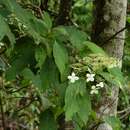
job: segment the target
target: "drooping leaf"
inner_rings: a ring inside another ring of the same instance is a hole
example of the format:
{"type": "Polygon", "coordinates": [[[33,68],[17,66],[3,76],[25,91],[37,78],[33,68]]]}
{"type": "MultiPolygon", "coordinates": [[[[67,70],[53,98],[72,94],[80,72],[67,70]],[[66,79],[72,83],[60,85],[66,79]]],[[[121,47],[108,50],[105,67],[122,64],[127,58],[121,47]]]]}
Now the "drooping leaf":
{"type": "Polygon", "coordinates": [[[86,46],[93,52],[91,53],[94,53],[106,55],[105,51],[100,47],[96,45],[96,44],[89,41],[85,41],[84,44],[86,46]]]}
{"type": "Polygon", "coordinates": [[[55,62],[62,76],[63,75],[64,75],[66,69],[68,64],[68,54],[66,49],[58,43],[55,41],[53,48],[53,54],[55,62]]]}
{"type": "Polygon", "coordinates": [[[99,76],[100,75],[109,83],[117,86],[118,87],[119,87],[119,83],[121,83],[117,80],[116,79],[113,75],[107,72],[99,72],[99,76]]]}
{"type": "Polygon", "coordinates": [[[45,26],[48,28],[49,31],[52,27],[52,21],[48,13],[46,12],[43,13],[43,18],[45,26]]]}
{"type": "Polygon", "coordinates": [[[86,124],[88,120],[88,117],[91,111],[91,104],[90,100],[89,95],[87,92],[86,88],[86,84],[85,81],[80,80],[70,84],[69,85],[66,91],[65,100],[65,108],[64,106],[66,118],[67,121],[72,120],[75,115],[78,114],[78,116],[83,123],[84,124],[86,124]]]}
{"type": "Polygon", "coordinates": [[[113,75],[121,84],[125,84],[125,80],[122,72],[121,73],[121,69],[118,67],[113,67],[115,68],[110,68],[108,69],[109,73],[113,75]]]}

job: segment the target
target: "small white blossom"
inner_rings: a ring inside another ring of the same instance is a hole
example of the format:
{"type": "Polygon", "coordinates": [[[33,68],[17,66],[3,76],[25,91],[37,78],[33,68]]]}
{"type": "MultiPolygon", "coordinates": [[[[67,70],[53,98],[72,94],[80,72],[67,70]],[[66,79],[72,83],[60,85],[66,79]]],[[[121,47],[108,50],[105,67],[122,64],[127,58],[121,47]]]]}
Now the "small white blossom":
{"type": "Polygon", "coordinates": [[[90,94],[98,94],[98,88],[95,88],[97,87],[93,85],[92,87],[92,91],[91,89],[90,94]]]}
{"type": "Polygon", "coordinates": [[[71,83],[73,83],[78,80],[79,80],[79,77],[74,74],[76,73],[72,72],[72,73],[69,77],[68,75],[68,79],[69,79],[71,83]]]}
{"type": "Polygon", "coordinates": [[[104,87],[104,83],[102,82],[101,82],[95,86],[103,88],[104,87]]]}
{"type": "Polygon", "coordinates": [[[0,47],[4,46],[4,43],[0,42],[0,47]]]}
{"type": "Polygon", "coordinates": [[[87,82],[92,81],[94,81],[94,78],[95,74],[86,74],[87,80],[87,82]]]}

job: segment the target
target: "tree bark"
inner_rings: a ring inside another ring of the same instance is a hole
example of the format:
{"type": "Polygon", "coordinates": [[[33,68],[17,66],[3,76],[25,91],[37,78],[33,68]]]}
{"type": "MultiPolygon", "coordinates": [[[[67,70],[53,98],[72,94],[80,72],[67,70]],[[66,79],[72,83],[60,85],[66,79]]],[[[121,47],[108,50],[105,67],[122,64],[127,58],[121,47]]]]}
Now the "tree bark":
{"type": "Polygon", "coordinates": [[[50,0],[42,0],[41,3],[40,8],[42,9],[40,10],[44,10],[47,11],[48,7],[48,1],[50,0]]]}
{"type": "MultiPolygon", "coordinates": [[[[117,58],[120,62],[121,63],[123,54],[124,42],[125,35],[125,31],[124,30],[115,36],[114,38],[110,39],[111,37],[123,28],[125,27],[126,19],[127,1],[128,0],[95,0],[94,3],[94,14],[95,18],[94,19],[94,23],[92,29],[92,36],[91,34],[92,41],[104,48],[109,55],[117,58]]],[[[98,117],[101,118],[105,116],[107,116],[116,115],[117,111],[118,97],[119,87],[115,86],[112,86],[112,89],[111,96],[108,96],[107,92],[103,92],[103,97],[98,105],[96,109],[98,117]]],[[[112,128],[108,128],[108,124],[101,124],[98,128],[97,130],[108,130],[112,130],[112,128]],[[101,125],[103,125],[102,129],[101,129],[101,125]]],[[[121,64],[120,65],[121,68],[121,64]]]]}
{"type": "MultiPolygon", "coordinates": [[[[60,5],[59,12],[58,16],[56,20],[56,25],[68,25],[70,21],[70,15],[71,11],[72,3],[73,0],[60,0],[60,5]]],[[[59,125],[59,129],[57,130],[74,130],[74,126],[72,121],[67,122],[65,121],[65,117],[63,116],[60,120],[59,125]]]]}
{"type": "Polygon", "coordinates": [[[60,7],[58,17],[56,21],[56,24],[59,25],[65,25],[69,23],[70,19],[71,8],[72,4],[72,0],[60,0],[60,7]]]}

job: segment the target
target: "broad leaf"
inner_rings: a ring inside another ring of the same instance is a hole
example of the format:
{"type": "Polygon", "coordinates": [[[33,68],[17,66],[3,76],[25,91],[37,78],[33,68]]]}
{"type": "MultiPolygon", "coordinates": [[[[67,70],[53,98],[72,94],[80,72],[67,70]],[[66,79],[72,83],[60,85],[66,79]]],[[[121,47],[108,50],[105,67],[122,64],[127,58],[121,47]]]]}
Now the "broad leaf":
{"type": "Polygon", "coordinates": [[[6,72],[6,76],[7,80],[14,80],[18,74],[19,74],[28,66],[33,66],[35,63],[34,54],[34,50],[35,46],[33,45],[33,41],[29,39],[24,38],[20,40],[19,40],[15,47],[14,48],[13,52],[12,52],[10,60],[11,66],[6,72]]]}
{"type": "Polygon", "coordinates": [[[106,55],[105,51],[100,47],[96,45],[96,44],[89,41],[85,41],[84,44],[86,46],[93,52],[91,53],[94,53],[106,55]]]}
{"type": "Polygon", "coordinates": [[[48,13],[46,11],[45,13],[44,11],[43,16],[44,23],[47,29],[50,30],[52,27],[52,21],[48,13]]]}
{"type": "Polygon", "coordinates": [[[113,75],[116,79],[117,80],[122,84],[125,84],[125,80],[122,72],[121,73],[121,69],[118,67],[113,67],[115,68],[110,68],[108,69],[109,73],[113,75]]]}
{"type": "Polygon", "coordinates": [[[68,54],[66,49],[64,49],[66,48],[62,46],[58,43],[56,41],[53,47],[53,54],[55,62],[62,76],[63,75],[64,75],[65,72],[67,68],[68,62],[68,54]]]}
{"type": "Polygon", "coordinates": [[[57,130],[57,125],[55,120],[54,117],[53,113],[49,110],[44,111],[43,113],[41,113],[40,117],[40,121],[39,130],[57,130]]]}
{"type": "Polygon", "coordinates": [[[77,29],[73,27],[66,27],[67,33],[68,31],[68,36],[71,43],[71,44],[79,50],[83,49],[84,45],[83,42],[87,40],[87,34],[84,32],[77,29]]]}
{"type": "Polygon", "coordinates": [[[40,89],[41,87],[41,80],[39,75],[34,75],[34,74],[30,69],[26,68],[22,71],[21,75],[25,78],[23,79],[26,79],[32,82],[32,84],[40,89]]]}
{"type": "Polygon", "coordinates": [[[55,88],[59,83],[59,73],[56,66],[53,61],[52,59],[48,58],[47,58],[41,69],[40,73],[40,77],[42,82],[42,90],[45,91],[46,89],[51,87],[55,88]]]}
{"type": "Polygon", "coordinates": [[[64,106],[66,118],[67,121],[72,120],[75,115],[78,114],[78,116],[83,123],[86,124],[88,120],[88,117],[91,111],[91,104],[90,100],[89,95],[87,92],[86,88],[86,84],[85,81],[79,80],[74,83],[70,83],[66,91],[65,100],[65,108],[64,106]]]}

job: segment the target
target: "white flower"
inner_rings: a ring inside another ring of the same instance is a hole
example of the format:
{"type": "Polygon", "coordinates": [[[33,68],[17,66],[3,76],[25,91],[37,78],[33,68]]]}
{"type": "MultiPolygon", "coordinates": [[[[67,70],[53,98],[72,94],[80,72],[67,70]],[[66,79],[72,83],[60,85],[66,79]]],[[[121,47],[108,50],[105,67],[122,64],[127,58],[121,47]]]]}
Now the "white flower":
{"type": "Polygon", "coordinates": [[[92,87],[92,91],[91,89],[90,94],[98,94],[98,88],[95,88],[97,87],[93,85],[92,87]]]}
{"type": "Polygon", "coordinates": [[[95,86],[103,88],[104,87],[104,83],[102,82],[101,82],[95,86]]]}
{"type": "Polygon", "coordinates": [[[86,74],[87,80],[87,82],[92,81],[94,81],[94,78],[95,74],[86,74]]]}
{"type": "Polygon", "coordinates": [[[68,79],[69,79],[71,83],[73,83],[77,80],[79,80],[79,77],[74,74],[76,73],[72,72],[72,73],[69,77],[68,75],[68,79]]]}
{"type": "Polygon", "coordinates": [[[0,42],[0,47],[4,46],[4,43],[0,42]]]}

